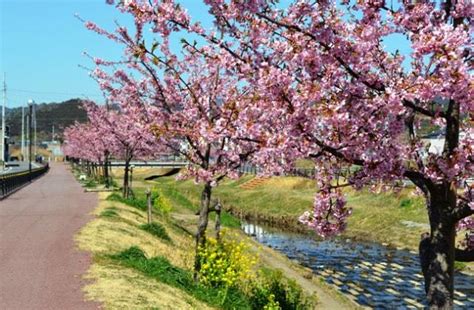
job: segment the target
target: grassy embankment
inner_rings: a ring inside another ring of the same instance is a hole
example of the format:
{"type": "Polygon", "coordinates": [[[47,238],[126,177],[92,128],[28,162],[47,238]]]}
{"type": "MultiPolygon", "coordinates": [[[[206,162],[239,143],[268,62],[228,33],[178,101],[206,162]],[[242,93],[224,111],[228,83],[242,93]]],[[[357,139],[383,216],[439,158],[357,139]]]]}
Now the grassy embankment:
{"type": "MultiPolygon", "coordinates": [[[[353,213],[348,222],[348,227],[344,236],[352,238],[390,244],[397,247],[414,250],[418,247],[419,237],[422,232],[426,231],[427,217],[423,198],[412,194],[413,189],[404,189],[398,193],[382,193],[376,194],[365,190],[357,192],[353,190],[346,189],[348,204],[352,209],[353,213]]],[[[295,229],[302,228],[297,221],[298,216],[312,207],[315,190],[314,182],[308,179],[293,177],[278,177],[267,179],[253,188],[247,188],[244,184],[252,180],[253,176],[245,176],[238,180],[227,180],[214,189],[214,197],[220,197],[227,209],[231,208],[233,213],[245,217],[249,217],[295,229]]],[[[168,191],[178,191],[184,194],[193,204],[198,205],[199,199],[200,186],[191,181],[177,181],[170,177],[157,179],[158,187],[168,191]]]]}
{"type": "MultiPolygon", "coordinates": [[[[224,303],[220,289],[198,286],[192,280],[192,271],[194,241],[192,235],[196,224],[195,205],[178,191],[162,186],[162,197],[168,200],[170,208],[160,211],[154,210],[154,226],[147,226],[143,195],[145,188],[154,184],[137,181],[135,191],[138,200],[134,202],[120,200],[117,195],[107,198],[109,194],[99,193],[99,206],[94,212],[96,218],[85,226],[77,236],[77,242],[80,248],[93,254],[94,262],[87,275],[90,282],[85,288],[86,296],[90,299],[101,302],[107,309],[141,309],[145,308],[174,309],[205,309],[210,308],[233,309],[251,309],[256,301],[240,290],[230,290],[224,303]]],[[[321,306],[332,308],[354,308],[350,303],[338,294],[330,291],[328,287],[322,288],[318,279],[312,277],[309,271],[297,266],[281,255],[270,249],[262,247],[235,228],[239,227],[239,220],[228,214],[224,214],[222,220],[224,226],[236,233],[239,239],[245,241],[249,246],[248,250],[251,257],[259,257],[258,262],[253,271],[256,281],[266,281],[257,270],[261,270],[263,266],[282,270],[285,277],[273,273],[271,280],[278,279],[287,288],[289,283],[296,283],[294,287],[303,287],[305,295],[317,294],[321,306]]],[[[208,234],[214,234],[211,227],[208,234]]]]}

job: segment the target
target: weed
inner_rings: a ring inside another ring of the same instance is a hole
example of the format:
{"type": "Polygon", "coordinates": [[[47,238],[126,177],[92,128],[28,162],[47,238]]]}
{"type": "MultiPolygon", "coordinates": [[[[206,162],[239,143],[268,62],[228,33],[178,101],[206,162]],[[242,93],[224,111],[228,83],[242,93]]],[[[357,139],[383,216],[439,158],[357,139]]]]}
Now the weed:
{"type": "Polygon", "coordinates": [[[162,192],[176,204],[184,207],[190,210],[195,211],[197,210],[197,207],[184,195],[173,187],[166,187],[164,188],[163,188],[162,192]]]}
{"type": "Polygon", "coordinates": [[[118,193],[112,193],[112,194],[108,196],[107,200],[112,201],[116,201],[138,209],[143,211],[147,210],[147,204],[146,199],[140,198],[124,198],[118,193]]]}
{"type": "MultiPolygon", "coordinates": [[[[222,211],[221,216],[221,225],[230,228],[239,228],[241,227],[241,223],[239,219],[231,214],[225,211],[222,211]]],[[[211,213],[210,215],[210,219],[214,221],[216,217],[215,213],[211,213]]]]}
{"type": "Polygon", "coordinates": [[[465,262],[463,262],[455,261],[454,263],[454,267],[455,271],[461,271],[465,269],[466,269],[467,265],[465,262]]]}
{"type": "Polygon", "coordinates": [[[161,224],[154,222],[150,223],[152,224],[144,224],[140,226],[140,229],[144,230],[157,237],[169,242],[171,242],[171,239],[166,230],[161,224]]]}
{"type": "Polygon", "coordinates": [[[413,201],[409,198],[404,198],[402,199],[401,199],[400,203],[400,207],[405,208],[411,207],[413,205],[413,201]]]}
{"type": "Polygon", "coordinates": [[[106,218],[118,217],[118,213],[113,209],[107,209],[105,210],[100,213],[100,217],[108,217],[106,218]]]}
{"type": "Polygon", "coordinates": [[[84,183],[84,186],[87,188],[95,188],[97,186],[97,182],[93,179],[90,179],[88,180],[84,183]]]}
{"type": "Polygon", "coordinates": [[[253,267],[256,263],[255,255],[251,255],[248,251],[248,245],[241,241],[237,241],[233,236],[228,234],[226,230],[221,231],[221,237],[220,241],[213,238],[207,238],[205,245],[199,248],[199,259],[201,266],[199,273],[199,278],[202,284],[212,287],[219,288],[229,288],[251,279],[251,272],[253,267]]]}
{"type": "Polygon", "coordinates": [[[167,198],[161,189],[160,189],[153,195],[152,200],[154,197],[154,206],[159,210],[162,215],[166,216],[170,215],[169,214],[172,210],[172,206],[171,202],[167,198]]]}

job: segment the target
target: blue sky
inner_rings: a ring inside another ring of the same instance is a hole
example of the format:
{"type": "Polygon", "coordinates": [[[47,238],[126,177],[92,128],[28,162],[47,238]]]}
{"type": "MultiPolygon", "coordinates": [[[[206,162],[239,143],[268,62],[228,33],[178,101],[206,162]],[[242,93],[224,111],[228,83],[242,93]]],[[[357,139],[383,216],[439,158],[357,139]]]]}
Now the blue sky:
{"type": "MultiPolygon", "coordinates": [[[[37,102],[58,102],[75,97],[88,98],[99,101],[103,101],[100,91],[96,84],[79,65],[93,67],[89,59],[83,55],[84,50],[94,56],[98,56],[105,59],[119,59],[121,54],[120,47],[107,39],[85,29],[83,25],[73,14],[79,14],[83,19],[93,21],[107,29],[114,29],[114,19],[125,25],[130,24],[129,20],[114,7],[106,4],[104,0],[0,0],[0,68],[1,80],[3,84],[3,72],[6,72],[8,107],[16,107],[26,103],[30,97],[37,102]]],[[[182,2],[194,17],[206,20],[207,10],[201,1],[191,0],[183,0],[182,2]]]]}
{"type": "MultiPolygon", "coordinates": [[[[77,12],[83,19],[93,21],[107,29],[113,29],[115,19],[124,25],[132,25],[129,17],[120,13],[114,6],[106,5],[104,0],[0,0],[0,69],[1,79],[3,83],[3,72],[6,72],[7,88],[7,103],[9,107],[16,107],[26,103],[31,98],[39,103],[46,102],[58,102],[72,98],[89,98],[99,102],[103,101],[101,93],[95,82],[88,75],[87,71],[78,66],[94,67],[89,59],[83,55],[84,50],[93,56],[108,59],[119,59],[121,54],[120,47],[107,39],[85,29],[82,23],[74,16],[77,12]]],[[[211,20],[207,12],[207,7],[199,0],[181,0],[180,2],[188,9],[194,20],[199,20],[206,26],[210,26],[211,20]]],[[[393,50],[407,44],[403,38],[399,37],[385,43],[393,50]]],[[[406,47],[402,53],[408,52],[406,47]]]]}

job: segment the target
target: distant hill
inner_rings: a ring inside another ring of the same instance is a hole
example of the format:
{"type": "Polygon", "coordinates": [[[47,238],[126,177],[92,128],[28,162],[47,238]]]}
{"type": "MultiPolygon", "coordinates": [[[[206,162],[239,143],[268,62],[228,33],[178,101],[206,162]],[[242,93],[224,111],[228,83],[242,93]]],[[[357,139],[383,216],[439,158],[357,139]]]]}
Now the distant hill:
{"type": "MultiPolygon", "coordinates": [[[[55,126],[55,139],[62,139],[62,134],[65,128],[77,121],[80,122],[87,122],[87,116],[85,111],[82,107],[82,101],[79,99],[71,99],[60,103],[44,103],[36,105],[37,133],[38,141],[51,140],[52,136],[52,127],[55,126]]],[[[7,109],[6,114],[7,125],[10,125],[10,134],[14,141],[19,142],[21,138],[21,119],[22,111],[21,107],[15,108],[7,109]]],[[[27,108],[25,106],[25,113],[27,112],[27,108]]]]}

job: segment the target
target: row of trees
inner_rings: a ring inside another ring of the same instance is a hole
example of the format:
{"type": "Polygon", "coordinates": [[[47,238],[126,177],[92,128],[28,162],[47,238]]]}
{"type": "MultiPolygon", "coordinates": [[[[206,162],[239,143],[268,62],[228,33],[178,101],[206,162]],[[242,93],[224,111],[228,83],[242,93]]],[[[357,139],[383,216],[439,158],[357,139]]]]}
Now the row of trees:
{"type": "Polygon", "coordinates": [[[64,133],[65,142],[64,147],[64,152],[66,156],[84,161],[100,168],[102,176],[108,186],[110,181],[109,172],[110,168],[108,165],[111,157],[123,159],[125,163],[123,182],[123,196],[127,199],[130,193],[129,183],[130,163],[132,159],[145,159],[154,157],[162,150],[156,140],[150,129],[150,123],[145,119],[141,118],[142,114],[132,110],[127,103],[111,107],[110,105],[99,106],[92,102],[84,102],[84,107],[87,113],[88,119],[88,123],[77,123],[67,128],[64,133]]]}
{"type": "MultiPolygon", "coordinates": [[[[129,0],[117,2],[117,9],[134,17],[134,30],[121,26],[110,32],[86,21],[86,27],[123,46],[124,58],[117,63],[95,58],[97,67],[93,74],[110,101],[119,103],[122,113],[111,113],[121,119],[106,122],[91,116],[91,125],[101,128],[100,138],[114,132],[120,133],[131,146],[145,138],[152,145],[170,149],[185,156],[191,164],[185,175],[204,183],[196,245],[204,244],[212,189],[225,177],[234,177],[240,165],[251,160],[269,173],[278,173],[292,167],[297,158],[311,158],[318,170],[314,209],[299,219],[324,237],[342,232],[349,214],[341,188],[347,186],[359,189],[367,185],[382,184],[386,187],[402,179],[410,179],[425,197],[431,230],[420,242],[420,257],[428,301],[431,308],[453,308],[454,260],[474,261],[474,191],[467,180],[474,175],[474,85],[472,74],[474,62],[472,48],[474,6],[471,1],[372,1],[342,2],[295,0],[285,7],[272,0],[204,0],[214,21],[214,29],[207,29],[193,21],[184,8],[173,0],[129,0]],[[426,147],[418,134],[421,124],[426,122],[445,129],[445,144],[442,154],[426,153],[426,147]],[[386,47],[387,41],[402,37],[411,52],[404,54],[386,47]],[[466,231],[466,240],[456,249],[456,228],[466,231]],[[344,167],[353,172],[349,177],[339,178],[339,173],[344,167]],[[184,37],[178,49],[175,41],[177,37],[184,37]]],[[[132,154],[122,150],[125,159],[132,154]]],[[[104,111],[102,106],[90,110],[104,111]]]]}

